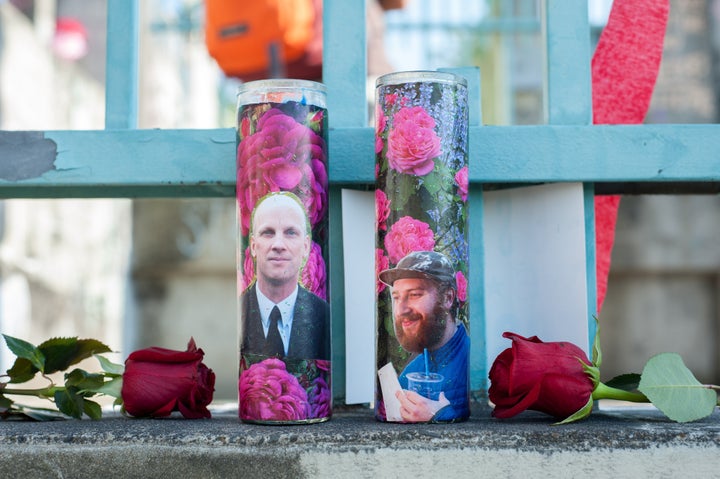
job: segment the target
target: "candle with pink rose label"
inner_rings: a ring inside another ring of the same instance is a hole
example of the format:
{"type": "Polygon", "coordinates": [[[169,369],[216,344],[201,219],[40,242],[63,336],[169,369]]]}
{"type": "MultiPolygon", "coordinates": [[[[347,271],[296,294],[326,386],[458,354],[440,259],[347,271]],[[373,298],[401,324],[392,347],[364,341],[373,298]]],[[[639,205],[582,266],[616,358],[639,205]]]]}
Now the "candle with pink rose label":
{"type": "Polygon", "coordinates": [[[327,421],[331,416],[332,405],[331,380],[330,319],[327,282],[328,216],[328,177],[327,114],[324,84],[302,80],[279,79],[250,82],[241,85],[238,95],[237,127],[238,295],[239,337],[239,416],[242,421],[263,424],[300,424],[327,421]]]}
{"type": "Polygon", "coordinates": [[[376,238],[376,324],[377,328],[375,416],[380,422],[456,422],[469,418],[469,307],[467,295],[468,267],[468,101],[466,80],[456,74],[430,71],[390,73],[377,79],[375,104],[376,202],[377,233],[376,238]]]}

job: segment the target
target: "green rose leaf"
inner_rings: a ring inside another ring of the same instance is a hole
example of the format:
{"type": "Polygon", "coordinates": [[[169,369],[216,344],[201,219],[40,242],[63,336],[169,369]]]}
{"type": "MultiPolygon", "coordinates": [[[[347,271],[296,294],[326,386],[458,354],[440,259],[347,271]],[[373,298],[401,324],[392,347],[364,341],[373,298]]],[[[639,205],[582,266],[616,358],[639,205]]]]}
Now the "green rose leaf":
{"type": "Polygon", "coordinates": [[[0,412],[3,412],[11,408],[13,401],[10,399],[2,395],[0,395],[0,412]]]}
{"type": "Polygon", "coordinates": [[[74,418],[79,419],[81,418],[85,407],[83,398],[81,394],[79,394],[78,389],[74,387],[70,387],[66,388],[60,388],[55,391],[54,397],[55,403],[59,410],[63,413],[74,418]]]}
{"type": "Polygon", "coordinates": [[[124,366],[121,364],[114,363],[109,360],[103,356],[97,355],[95,356],[100,364],[103,371],[104,371],[110,375],[116,375],[121,376],[124,371],[124,366]]]}
{"type": "Polygon", "coordinates": [[[7,370],[7,374],[9,377],[9,383],[22,383],[31,380],[39,370],[38,368],[34,366],[28,359],[22,358],[17,358],[11,368],[7,370]]]}
{"type": "Polygon", "coordinates": [[[99,404],[89,400],[85,399],[84,398],[83,403],[84,408],[83,409],[84,413],[89,417],[94,420],[101,419],[102,415],[102,410],[99,404]]]}
{"type": "Polygon", "coordinates": [[[651,358],[644,367],[638,389],[659,409],[670,419],[679,422],[687,422],[704,418],[712,413],[717,403],[717,394],[701,384],[683,362],[681,357],[675,353],[662,353],[651,358]]]}
{"type": "Polygon", "coordinates": [[[83,392],[87,391],[94,392],[104,385],[104,376],[101,374],[93,373],[89,373],[81,369],[76,369],[65,375],[66,383],[66,387],[72,386],[83,392]]]}
{"type": "Polygon", "coordinates": [[[70,366],[79,362],[95,354],[99,354],[111,352],[110,348],[101,342],[93,339],[63,338],[52,338],[39,345],[38,348],[44,355],[47,359],[44,373],[49,374],[67,369],[70,366]]]}
{"type": "Polygon", "coordinates": [[[102,384],[102,386],[95,390],[96,393],[113,397],[117,399],[121,400],[122,377],[117,377],[113,379],[102,384]]]}
{"type": "Polygon", "coordinates": [[[27,360],[37,370],[44,371],[45,365],[45,357],[39,348],[26,341],[3,334],[3,336],[9,349],[19,358],[27,360]]]}
{"type": "Polygon", "coordinates": [[[636,373],[630,373],[617,376],[606,382],[606,386],[626,391],[633,391],[637,390],[641,379],[641,375],[636,373]]]}

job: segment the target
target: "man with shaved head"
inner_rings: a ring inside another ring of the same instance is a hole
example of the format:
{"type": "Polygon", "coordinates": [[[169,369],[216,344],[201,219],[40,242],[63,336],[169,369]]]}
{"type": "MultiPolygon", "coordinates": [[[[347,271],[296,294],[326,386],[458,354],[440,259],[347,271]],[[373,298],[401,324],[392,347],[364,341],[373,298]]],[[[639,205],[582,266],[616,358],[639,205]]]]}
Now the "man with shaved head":
{"type": "Polygon", "coordinates": [[[296,196],[288,192],[276,192],[261,198],[253,211],[249,236],[250,250],[255,265],[256,279],[241,296],[241,351],[245,354],[259,354],[268,356],[310,359],[330,359],[329,307],[327,302],[299,285],[300,273],[308,258],[312,245],[310,224],[304,207],[296,196]]]}

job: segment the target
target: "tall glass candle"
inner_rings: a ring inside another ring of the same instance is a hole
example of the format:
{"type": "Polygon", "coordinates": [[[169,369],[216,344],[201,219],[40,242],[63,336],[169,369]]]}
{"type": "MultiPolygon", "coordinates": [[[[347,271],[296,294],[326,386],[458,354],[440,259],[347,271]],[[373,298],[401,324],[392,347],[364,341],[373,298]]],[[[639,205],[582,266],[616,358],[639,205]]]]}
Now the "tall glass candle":
{"type": "Polygon", "coordinates": [[[375,413],[377,420],[392,422],[453,422],[469,418],[469,322],[467,290],[468,272],[468,104],[466,79],[449,72],[394,72],[377,79],[375,106],[376,197],[377,229],[376,239],[377,305],[376,312],[377,340],[376,359],[377,371],[375,413]]]}
{"type": "Polygon", "coordinates": [[[238,92],[237,129],[238,292],[239,332],[239,417],[244,422],[268,424],[286,424],[320,422],[330,419],[332,409],[330,327],[327,280],[328,220],[328,175],[327,116],[325,86],[312,81],[282,79],[256,81],[243,84],[238,92]]]}

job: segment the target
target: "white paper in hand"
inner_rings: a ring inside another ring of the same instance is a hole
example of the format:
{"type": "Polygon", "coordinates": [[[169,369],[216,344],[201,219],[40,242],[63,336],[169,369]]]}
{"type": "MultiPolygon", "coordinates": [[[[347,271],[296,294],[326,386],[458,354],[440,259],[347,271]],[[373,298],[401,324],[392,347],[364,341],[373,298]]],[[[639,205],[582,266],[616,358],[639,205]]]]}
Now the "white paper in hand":
{"type": "Polygon", "coordinates": [[[401,387],[395,370],[391,362],[378,370],[378,374],[385,408],[386,420],[396,422],[403,421],[400,411],[400,403],[396,396],[396,391],[401,391],[401,387]]]}

